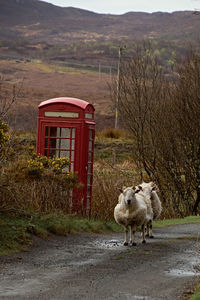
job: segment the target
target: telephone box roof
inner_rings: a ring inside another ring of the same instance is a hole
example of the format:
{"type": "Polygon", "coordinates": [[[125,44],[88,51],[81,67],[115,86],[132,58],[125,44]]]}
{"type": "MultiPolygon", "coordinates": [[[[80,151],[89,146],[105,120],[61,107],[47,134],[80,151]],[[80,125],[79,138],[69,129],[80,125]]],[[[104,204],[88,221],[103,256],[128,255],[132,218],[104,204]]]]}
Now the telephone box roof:
{"type": "Polygon", "coordinates": [[[69,104],[82,108],[83,110],[89,105],[91,105],[93,108],[94,109],[93,105],[83,100],[75,98],[65,97],[61,97],[59,98],[55,98],[44,101],[40,103],[38,107],[40,108],[47,105],[54,104],[69,104]]]}

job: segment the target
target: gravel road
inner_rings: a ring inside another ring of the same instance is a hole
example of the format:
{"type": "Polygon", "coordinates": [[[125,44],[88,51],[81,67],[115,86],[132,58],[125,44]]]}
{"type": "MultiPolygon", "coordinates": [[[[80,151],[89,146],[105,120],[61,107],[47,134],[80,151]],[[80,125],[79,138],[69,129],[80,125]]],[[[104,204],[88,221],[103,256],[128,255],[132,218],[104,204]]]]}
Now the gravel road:
{"type": "Polygon", "coordinates": [[[6,257],[0,257],[0,299],[43,299],[60,299],[71,300],[80,299],[103,300],[130,300],[134,299],[153,300],[166,300],[185,299],[184,295],[200,278],[200,240],[200,224],[171,226],[154,230],[155,239],[149,239],[146,244],[141,244],[140,232],[136,235],[138,243],[136,247],[123,246],[124,234],[76,234],[65,237],[55,237],[48,240],[35,239],[34,244],[29,251],[6,257]]]}

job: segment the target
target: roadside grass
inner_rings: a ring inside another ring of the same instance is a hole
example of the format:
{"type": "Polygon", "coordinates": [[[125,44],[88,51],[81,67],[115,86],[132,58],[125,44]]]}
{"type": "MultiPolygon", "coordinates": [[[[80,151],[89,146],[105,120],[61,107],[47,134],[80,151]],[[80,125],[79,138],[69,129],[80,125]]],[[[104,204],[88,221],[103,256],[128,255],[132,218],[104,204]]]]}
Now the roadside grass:
{"type": "MultiPolygon", "coordinates": [[[[93,220],[85,217],[81,217],[74,215],[65,215],[61,213],[42,214],[30,213],[23,214],[9,213],[0,213],[0,255],[7,255],[21,251],[27,251],[33,240],[33,236],[37,236],[44,239],[50,238],[54,235],[60,235],[65,236],[69,234],[73,234],[82,232],[97,233],[95,234],[101,233],[122,232],[123,228],[114,222],[114,220],[107,221],[93,220]]],[[[154,227],[161,227],[173,225],[195,223],[200,222],[200,217],[191,216],[183,219],[173,219],[154,222],[154,227]]]]}
{"type": "Polygon", "coordinates": [[[55,213],[40,215],[42,214],[30,213],[23,214],[7,213],[0,213],[0,255],[6,255],[14,253],[21,251],[26,251],[32,243],[32,237],[36,236],[40,237],[44,239],[48,238],[54,235],[60,235],[64,236],[68,234],[72,234],[81,232],[100,233],[119,232],[122,230],[120,226],[113,221],[107,221],[107,222],[95,220],[91,220],[87,218],[70,215],[65,215],[61,213],[55,213]]]}
{"type": "Polygon", "coordinates": [[[198,223],[200,222],[200,216],[187,216],[189,217],[181,218],[168,219],[155,221],[154,220],[153,225],[155,227],[163,227],[175,225],[187,224],[198,223]]]}
{"type": "Polygon", "coordinates": [[[200,298],[200,284],[198,284],[198,285],[195,292],[194,293],[188,300],[199,300],[200,298]]]}

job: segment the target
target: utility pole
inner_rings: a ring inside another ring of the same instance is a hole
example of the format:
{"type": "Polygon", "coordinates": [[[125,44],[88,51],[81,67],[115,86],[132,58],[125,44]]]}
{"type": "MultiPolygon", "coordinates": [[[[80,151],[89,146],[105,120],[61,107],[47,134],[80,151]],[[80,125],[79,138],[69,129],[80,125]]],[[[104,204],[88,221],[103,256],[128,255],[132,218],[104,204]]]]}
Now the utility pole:
{"type": "Polygon", "coordinates": [[[101,63],[99,63],[99,82],[101,79],[101,63]]]}
{"type": "Polygon", "coordinates": [[[118,127],[118,116],[119,104],[119,100],[120,84],[120,70],[121,58],[122,50],[123,50],[127,47],[125,46],[123,47],[119,46],[118,55],[118,60],[117,77],[117,90],[116,99],[115,116],[115,129],[119,128],[118,127]]]}

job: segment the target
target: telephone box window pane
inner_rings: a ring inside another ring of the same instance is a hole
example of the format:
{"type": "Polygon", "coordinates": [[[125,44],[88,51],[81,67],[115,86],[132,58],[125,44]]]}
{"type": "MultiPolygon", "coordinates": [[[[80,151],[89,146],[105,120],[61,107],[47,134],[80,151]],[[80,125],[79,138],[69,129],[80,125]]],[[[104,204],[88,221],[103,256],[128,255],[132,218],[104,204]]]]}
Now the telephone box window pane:
{"type": "Polygon", "coordinates": [[[71,163],[71,172],[75,171],[74,170],[74,163],[71,163]]]}
{"type": "Polygon", "coordinates": [[[91,177],[92,176],[88,175],[88,182],[87,180],[88,185],[90,185],[90,181],[91,177]]]}
{"type": "Polygon", "coordinates": [[[74,151],[71,151],[71,161],[74,161],[74,151]]]}
{"type": "Polygon", "coordinates": [[[89,185],[87,188],[87,196],[90,197],[91,193],[91,189],[89,185]]]}
{"type": "Polygon", "coordinates": [[[58,150],[56,150],[56,155],[55,156],[56,158],[60,157],[60,151],[58,150]]]}
{"type": "Polygon", "coordinates": [[[90,113],[86,113],[85,116],[85,118],[92,119],[93,117],[94,116],[90,113]]]}
{"type": "Polygon", "coordinates": [[[91,173],[91,164],[88,164],[88,173],[91,173]]]}
{"type": "Polygon", "coordinates": [[[60,151],[60,158],[66,157],[69,158],[70,156],[70,152],[68,151],[60,151]]]}
{"type": "Polygon", "coordinates": [[[48,148],[48,140],[49,139],[45,138],[45,148],[48,148]]]}
{"type": "Polygon", "coordinates": [[[63,149],[70,149],[70,140],[68,139],[60,139],[60,147],[58,148],[63,149]]]}
{"type": "Polygon", "coordinates": [[[47,117],[65,117],[74,118],[78,118],[79,116],[79,114],[75,112],[57,112],[51,111],[47,111],[43,114],[47,117]]]}
{"type": "Polygon", "coordinates": [[[91,140],[93,137],[93,130],[89,130],[89,139],[91,140]]]}
{"type": "Polygon", "coordinates": [[[49,139],[50,145],[49,147],[52,148],[59,148],[58,145],[59,140],[57,139],[49,139]]]}
{"type": "Polygon", "coordinates": [[[61,128],[59,127],[57,127],[57,137],[60,137],[61,135],[61,128]]]}
{"type": "Polygon", "coordinates": [[[87,209],[91,208],[90,207],[90,197],[87,197],[87,209]]]}
{"type": "Polygon", "coordinates": [[[71,149],[74,150],[75,146],[75,140],[72,140],[71,145],[71,149]]]}
{"type": "Polygon", "coordinates": [[[45,151],[44,155],[47,156],[48,156],[48,150],[45,150],[45,151]]]}
{"type": "Polygon", "coordinates": [[[61,137],[68,138],[70,138],[70,128],[61,128],[61,137]]]}
{"type": "Polygon", "coordinates": [[[89,164],[91,161],[92,163],[92,152],[89,152],[88,159],[89,164]]]}
{"type": "Polygon", "coordinates": [[[89,151],[92,151],[92,141],[90,141],[89,144],[89,151]]]}
{"type": "Polygon", "coordinates": [[[57,135],[57,127],[50,127],[50,136],[52,137],[56,137],[57,135]]]}
{"type": "Polygon", "coordinates": [[[48,136],[49,134],[49,127],[47,125],[45,128],[45,136],[48,136]]]}
{"type": "Polygon", "coordinates": [[[75,128],[72,128],[72,138],[75,138],[75,128]]]}
{"type": "Polygon", "coordinates": [[[56,139],[56,149],[60,149],[61,147],[60,146],[61,140],[60,139],[56,139]]]}
{"type": "Polygon", "coordinates": [[[56,157],[56,151],[51,149],[49,151],[49,156],[52,157],[56,157]]]}

